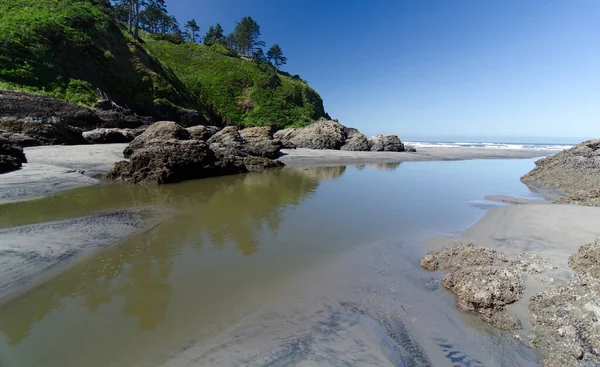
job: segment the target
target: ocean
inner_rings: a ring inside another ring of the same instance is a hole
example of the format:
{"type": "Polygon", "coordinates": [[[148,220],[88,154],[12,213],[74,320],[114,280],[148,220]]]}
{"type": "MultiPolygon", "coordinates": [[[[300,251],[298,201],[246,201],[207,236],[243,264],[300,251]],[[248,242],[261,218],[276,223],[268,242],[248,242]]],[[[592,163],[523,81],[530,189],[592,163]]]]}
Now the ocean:
{"type": "Polygon", "coordinates": [[[556,152],[571,148],[576,144],[543,143],[515,142],[465,142],[459,141],[455,142],[449,141],[404,141],[406,145],[414,147],[418,150],[420,148],[460,148],[483,149],[498,149],[515,150],[538,151],[549,151],[556,152]]]}

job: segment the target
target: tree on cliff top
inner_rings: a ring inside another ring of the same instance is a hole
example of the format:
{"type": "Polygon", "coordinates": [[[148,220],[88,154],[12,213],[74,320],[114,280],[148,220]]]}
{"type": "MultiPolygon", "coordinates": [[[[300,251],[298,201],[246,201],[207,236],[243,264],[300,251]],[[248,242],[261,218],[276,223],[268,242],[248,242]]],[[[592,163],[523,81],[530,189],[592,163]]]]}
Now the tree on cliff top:
{"type": "Polygon", "coordinates": [[[257,22],[250,17],[244,17],[238,22],[236,22],[236,26],[233,34],[235,38],[237,50],[239,53],[252,58],[254,51],[260,47],[266,44],[258,38],[261,36],[260,27],[257,22]]]}
{"type": "Polygon", "coordinates": [[[283,65],[287,64],[287,59],[283,54],[281,47],[277,44],[275,44],[268,50],[267,54],[267,58],[269,62],[273,62],[274,66],[278,68],[283,65]]]}
{"type": "Polygon", "coordinates": [[[186,34],[186,38],[190,41],[196,43],[197,43],[198,39],[198,35],[196,34],[200,31],[200,27],[197,24],[194,18],[193,20],[188,21],[185,26],[186,34]]]}

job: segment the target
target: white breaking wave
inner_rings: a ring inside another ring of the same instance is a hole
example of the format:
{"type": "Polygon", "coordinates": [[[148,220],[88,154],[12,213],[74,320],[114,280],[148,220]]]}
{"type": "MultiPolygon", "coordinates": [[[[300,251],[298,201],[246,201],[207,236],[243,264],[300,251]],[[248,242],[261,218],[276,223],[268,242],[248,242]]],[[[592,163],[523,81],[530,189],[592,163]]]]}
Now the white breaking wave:
{"type": "Polygon", "coordinates": [[[416,149],[421,148],[460,148],[483,149],[521,150],[532,151],[552,151],[554,152],[572,148],[573,145],[545,144],[519,143],[503,143],[481,142],[404,142],[405,145],[415,147],[416,149]]]}

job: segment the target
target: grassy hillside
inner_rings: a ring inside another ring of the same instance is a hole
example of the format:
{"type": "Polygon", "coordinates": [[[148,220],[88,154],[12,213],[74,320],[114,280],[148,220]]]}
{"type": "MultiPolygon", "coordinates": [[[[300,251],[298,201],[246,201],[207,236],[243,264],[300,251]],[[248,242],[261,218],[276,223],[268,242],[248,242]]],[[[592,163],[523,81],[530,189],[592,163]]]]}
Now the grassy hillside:
{"type": "Polygon", "coordinates": [[[184,85],[140,44],[132,39],[113,19],[105,0],[12,0],[0,2],[0,88],[40,92],[78,103],[93,105],[99,97],[95,88],[100,88],[119,104],[126,105],[141,113],[151,113],[156,111],[156,105],[167,100],[178,106],[192,108],[205,112],[204,106],[192,99],[184,85]]]}
{"type": "Polygon", "coordinates": [[[241,125],[258,126],[270,125],[279,127],[292,126],[301,126],[325,116],[322,99],[314,90],[298,77],[293,77],[281,73],[268,64],[261,64],[233,56],[221,45],[207,46],[190,43],[176,44],[161,40],[156,40],[151,37],[144,37],[147,48],[171,69],[189,89],[205,103],[212,107],[219,116],[227,122],[241,125]]]}
{"type": "Polygon", "coordinates": [[[176,44],[157,40],[146,34],[142,43],[135,40],[113,18],[107,0],[0,0],[0,89],[17,90],[42,93],[86,105],[93,105],[98,100],[97,87],[119,104],[127,106],[141,114],[158,115],[160,111],[175,106],[197,110],[214,124],[222,122],[245,125],[275,125],[279,127],[305,124],[325,115],[321,97],[302,80],[278,72],[269,65],[255,63],[230,54],[221,46],[208,47],[189,43],[176,44]]]}

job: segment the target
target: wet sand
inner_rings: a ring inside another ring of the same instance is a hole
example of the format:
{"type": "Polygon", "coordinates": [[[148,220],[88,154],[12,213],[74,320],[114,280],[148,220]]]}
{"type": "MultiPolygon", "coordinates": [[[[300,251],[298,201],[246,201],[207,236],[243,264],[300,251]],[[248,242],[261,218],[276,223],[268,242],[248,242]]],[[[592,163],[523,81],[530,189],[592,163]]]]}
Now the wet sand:
{"type": "Polygon", "coordinates": [[[506,309],[520,318],[523,322],[523,330],[516,333],[525,340],[531,335],[531,328],[529,312],[529,301],[532,295],[558,282],[562,282],[570,278],[574,272],[568,267],[568,259],[570,255],[577,252],[579,247],[600,237],[600,208],[583,206],[550,204],[546,200],[536,204],[536,200],[513,199],[502,197],[492,197],[488,198],[517,205],[502,206],[491,209],[485,216],[471,227],[456,235],[432,237],[424,242],[425,251],[433,251],[463,241],[470,242],[500,251],[511,257],[515,257],[524,252],[529,252],[549,259],[557,268],[538,275],[529,275],[526,280],[526,288],[522,298],[510,306],[506,309]]]}

